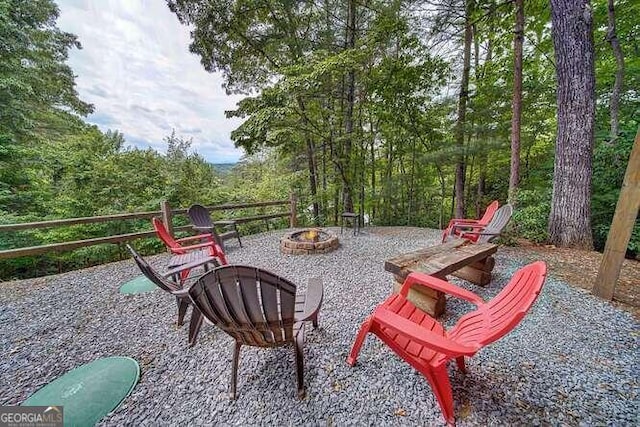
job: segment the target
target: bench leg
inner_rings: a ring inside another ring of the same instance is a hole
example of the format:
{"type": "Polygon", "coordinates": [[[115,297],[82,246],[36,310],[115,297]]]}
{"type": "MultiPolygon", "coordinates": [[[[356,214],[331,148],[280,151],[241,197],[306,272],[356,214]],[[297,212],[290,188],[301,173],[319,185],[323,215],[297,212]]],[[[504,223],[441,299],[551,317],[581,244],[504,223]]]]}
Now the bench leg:
{"type": "MultiPolygon", "coordinates": [[[[409,290],[407,298],[410,301],[418,308],[433,317],[436,318],[442,315],[446,308],[446,298],[443,292],[421,287],[414,287],[409,290]]],[[[394,292],[398,293],[401,288],[402,283],[394,281],[394,292]]]]}
{"type": "Polygon", "coordinates": [[[491,256],[483,260],[464,267],[451,274],[454,276],[469,281],[480,286],[485,286],[490,283],[492,277],[491,273],[495,264],[495,259],[491,256]]]}

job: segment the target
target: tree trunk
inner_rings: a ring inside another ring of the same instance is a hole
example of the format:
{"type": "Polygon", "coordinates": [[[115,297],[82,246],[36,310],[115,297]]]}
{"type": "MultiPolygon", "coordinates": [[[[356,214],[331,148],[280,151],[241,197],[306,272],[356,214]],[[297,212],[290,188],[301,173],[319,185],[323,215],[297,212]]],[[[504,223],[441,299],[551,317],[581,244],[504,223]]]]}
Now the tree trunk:
{"type": "MultiPolygon", "coordinates": [[[[315,157],[315,148],[311,138],[308,134],[305,136],[306,142],[306,153],[308,162],[308,166],[310,189],[312,200],[312,204],[314,223],[316,226],[320,226],[319,219],[319,207],[317,193],[317,177],[315,157]]],[[[306,107],[302,99],[298,97],[297,101],[298,105],[301,110],[305,122],[307,121],[305,111],[306,111],[306,107]]]]}
{"type": "Polygon", "coordinates": [[[439,214],[438,223],[439,230],[444,228],[445,211],[444,213],[445,208],[446,188],[446,182],[444,173],[442,169],[438,163],[435,163],[435,166],[438,173],[438,177],[440,185],[440,194],[441,198],[439,214]]]}
{"type": "Polygon", "coordinates": [[[608,0],[608,27],[607,38],[612,48],[616,61],[616,69],[615,80],[610,100],[610,110],[611,142],[614,143],[618,136],[619,130],[618,116],[619,110],[619,100],[622,89],[625,69],[624,59],[620,44],[617,38],[615,23],[615,19],[614,0],[608,0]]]}
{"type": "MultiPolygon", "coordinates": [[[[353,201],[351,184],[347,178],[350,172],[351,162],[350,160],[352,147],[353,129],[353,116],[355,97],[355,69],[349,69],[347,76],[347,84],[345,120],[345,138],[343,156],[343,198],[344,210],[348,212],[353,212],[353,201]]],[[[348,4],[348,16],[346,38],[346,49],[352,49],[355,47],[356,27],[356,4],[355,0],[350,0],[348,4]]]]}
{"type": "Polygon", "coordinates": [[[595,82],[593,28],[592,16],[589,0],[551,0],[552,31],[556,62],[558,124],[555,157],[552,203],[549,221],[549,234],[551,243],[560,246],[584,249],[593,249],[593,244],[590,220],[590,208],[595,107],[595,82]]]}
{"type": "Polygon", "coordinates": [[[312,206],[315,226],[320,226],[320,222],[319,207],[317,193],[317,185],[316,168],[314,156],[314,146],[313,142],[311,138],[307,136],[306,139],[307,156],[309,173],[310,188],[312,199],[312,206]]]}
{"type": "Polygon", "coordinates": [[[465,14],[464,48],[463,57],[463,70],[460,89],[458,107],[458,117],[456,125],[455,139],[456,147],[458,151],[455,175],[455,218],[464,218],[465,208],[464,194],[465,182],[464,137],[465,133],[466,113],[466,105],[468,97],[468,93],[470,66],[470,58],[472,39],[472,30],[470,20],[470,0],[467,0],[465,14]]]}
{"type": "Polygon", "coordinates": [[[514,34],[514,81],[512,107],[511,140],[511,158],[508,200],[510,204],[515,205],[516,199],[516,195],[519,183],[520,163],[521,110],[522,106],[522,72],[523,50],[524,26],[524,7],[523,0],[515,0],[516,14],[516,20],[514,34]]]}
{"type": "MultiPolygon", "coordinates": [[[[478,182],[476,202],[476,218],[480,218],[484,212],[485,206],[484,198],[486,189],[486,183],[488,156],[487,146],[486,141],[488,137],[488,132],[483,127],[479,134],[479,163],[478,182]]],[[[493,43],[490,37],[487,43],[485,62],[484,66],[487,67],[492,61],[492,53],[493,43]]],[[[484,78],[484,70],[479,78],[484,78]]]]}
{"type": "Polygon", "coordinates": [[[371,215],[370,221],[373,223],[376,219],[377,212],[378,198],[376,192],[376,179],[375,144],[375,133],[372,128],[370,143],[371,167],[371,198],[372,202],[371,215]]]}

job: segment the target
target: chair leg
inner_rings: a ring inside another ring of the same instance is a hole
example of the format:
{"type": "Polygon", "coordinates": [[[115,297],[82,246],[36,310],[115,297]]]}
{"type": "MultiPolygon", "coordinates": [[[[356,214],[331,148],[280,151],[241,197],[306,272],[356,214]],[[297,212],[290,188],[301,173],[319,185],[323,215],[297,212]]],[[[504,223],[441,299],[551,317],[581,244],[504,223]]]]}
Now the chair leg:
{"type": "Polygon", "coordinates": [[[178,310],[178,314],[177,325],[181,327],[184,323],[184,319],[187,309],[189,305],[188,301],[182,298],[177,298],[178,310]]]}
{"type": "Polygon", "coordinates": [[[240,349],[242,344],[237,341],[234,344],[234,348],[232,366],[231,380],[230,387],[230,398],[235,400],[236,396],[237,375],[239,360],[240,349]]]}
{"type": "Polygon", "coordinates": [[[191,348],[196,344],[197,339],[201,326],[203,322],[203,317],[200,311],[195,307],[193,307],[190,320],[188,341],[191,348]]]}
{"type": "Polygon", "coordinates": [[[447,371],[446,364],[445,364],[437,368],[433,369],[428,372],[423,372],[427,378],[430,384],[447,424],[452,426],[455,425],[453,398],[451,386],[447,371]]]}
{"type": "Polygon", "coordinates": [[[467,372],[465,364],[464,356],[459,356],[461,357],[456,358],[456,361],[457,365],[461,372],[465,373],[467,372]]]}
{"type": "Polygon", "coordinates": [[[239,233],[237,229],[238,228],[234,226],[234,231],[235,229],[236,236],[238,240],[240,248],[242,248],[242,244],[241,239],[239,233]]]}
{"type": "Polygon", "coordinates": [[[347,363],[352,367],[356,362],[359,352],[368,332],[370,331],[372,320],[369,316],[362,325],[357,335],[352,348],[348,357],[347,358],[347,363]]]}
{"type": "Polygon", "coordinates": [[[303,355],[304,337],[304,330],[302,330],[296,335],[295,346],[296,372],[297,380],[297,395],[299,399],[304,399],[305,395],[304,380],[304,359],[303,355]]]}
{"type": "Polygon", "coordinates": [[[316,313],[316,314],[312,319],[312,324],[314,328],[317,328],[318,326],[318,313],[316,313]]]}
{"type": "Polygon", "coordinates": [[[190,269],[186,269],[180,273],[180,284],[182,284],[188,279],[190,271],[190,269]]]}
{"type": "Polygon", "coordinates": [[[445,243],[447,239],[449,232],[449,227],[448,227],[444,229],[442,235],[442,243],[445,243]]]}

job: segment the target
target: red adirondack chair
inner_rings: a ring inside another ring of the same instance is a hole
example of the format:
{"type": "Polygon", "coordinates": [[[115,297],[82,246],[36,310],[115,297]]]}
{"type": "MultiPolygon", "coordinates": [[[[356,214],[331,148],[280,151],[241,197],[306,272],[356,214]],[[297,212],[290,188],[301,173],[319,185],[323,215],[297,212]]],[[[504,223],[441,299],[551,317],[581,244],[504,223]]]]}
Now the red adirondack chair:
{"type": "Polygon", "coordinates": [[[455,234],[461,238],[476,243],[483,243],[490,242],[499,237],[511,218],[513,211],[512,205],[506,204],[499,208],[486,226],[472,226],[470,227],[453,225],[451,237],[455,234]]]}
{"type": "Polygon", "coordinates": [[[449,235],[454,233],[457,234],[459,229],[454,226],[478,226],[483,227],[487,225],[494,215],[497,210],[499,206],[499,201],[494,199],[487,207],[482,217],[478,220],[473,219],[455,218],[451,219],[447,227],[443,230],[442,241],[444,243],[449,235]]]}
{"type": "Polygon", "coordinates": [[[181,255],[194,250],[205,249],[209,249],[209,255],[216,257],[220,260],[220,264],[224,265],[228,264],[223,250],[215,241],[210,233],[190,236],[184,238],[176,239],[168,232],[162,221],[155,216],[152,220],[155,231],[158,236],[172,253],[177,255],[181,255]],[[181,244],[193,241],[200,241],[200,243],[184,246],[181,244]]]}
{"type": "Polygon", "coordinates": [[[405,280],[399,294],[394,294],[376,308],[371,316],[366,319],[359,331],[347,360],[348,365],[354,365],[367,333],[374,333],[398,355],[427,378],[439,404],[447,424],[451,425],[455,424],[452,390],[447,372],[447,363],[455,358],[459,368],[466,373],[464,357],[473,355],[485,346],[497,340],[509,332],[519,323],[531,306],[540,292],[546,276],[546,264],[540,261],[528,265],[517,271],[502,291],[490,301],[485,303],[480,297],[471,292],[439,279],[420,273],[411,273],[405,280]],[[416,308],[407,298],[409,289],[414,285],[423,286],[444,292],[475,304],[477,309],[461,317],[455,326],[448,331],[438,322],[427,314],[416,308]]]}

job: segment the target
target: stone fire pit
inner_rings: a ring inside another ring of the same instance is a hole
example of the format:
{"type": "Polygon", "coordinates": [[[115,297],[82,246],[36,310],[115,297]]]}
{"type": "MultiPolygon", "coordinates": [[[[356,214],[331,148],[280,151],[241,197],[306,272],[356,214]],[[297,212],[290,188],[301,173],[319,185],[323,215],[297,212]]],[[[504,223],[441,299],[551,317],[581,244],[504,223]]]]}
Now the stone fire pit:
{"type": "Polygon", "coordinates": [[[281,238],[280,247],[281,252],[285,254],[299,255],[331,252],[339,247],[339,241],[337,236],[331,232],[315,228],[310,228],[288,233],[281,238]]]}

